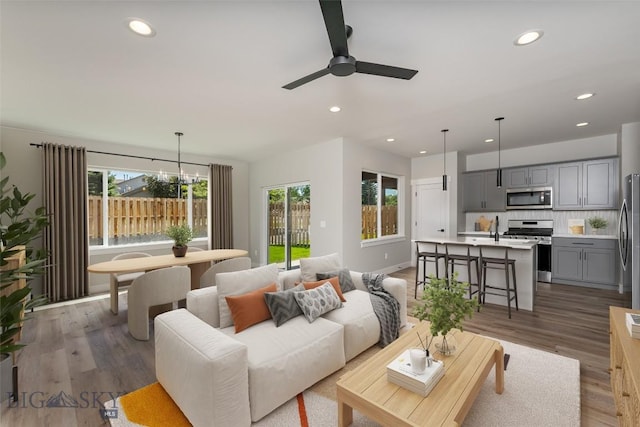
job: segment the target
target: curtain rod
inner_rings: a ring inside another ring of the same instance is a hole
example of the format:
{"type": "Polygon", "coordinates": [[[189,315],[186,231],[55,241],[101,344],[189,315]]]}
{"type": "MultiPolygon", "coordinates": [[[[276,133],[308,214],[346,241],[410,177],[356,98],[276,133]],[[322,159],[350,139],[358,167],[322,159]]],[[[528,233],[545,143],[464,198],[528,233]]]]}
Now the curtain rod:
{"type": "MultiPolygon", "coordinates": [[[[114,153],[99,151],[89,150],[85,150],[89,153],[108,155],[125,157],[130,158],[134,158],[155,161],[160,161],[173,163],[177,164],[179,161],[166,159],[141,156],[131,155],[119,153],[114,153]]],[[[210,165],[206,164],[183,161],[180,163],[185,164],[208,167],[210,165]]],[[[43,144],[30,143],[30,145],[35,147],[42,148],[43,144]]]]}

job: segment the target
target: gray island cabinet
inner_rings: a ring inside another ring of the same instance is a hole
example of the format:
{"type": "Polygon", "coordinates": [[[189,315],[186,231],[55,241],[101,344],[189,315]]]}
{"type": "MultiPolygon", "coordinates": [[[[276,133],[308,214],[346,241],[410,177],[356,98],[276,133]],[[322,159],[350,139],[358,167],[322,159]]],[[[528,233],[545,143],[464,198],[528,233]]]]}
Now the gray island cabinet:
{"type": "Polygon", "coordinates": [[[556,283],[608,289],[617,289],[617,263],[616,240],[612,239],[582,237],[578,238],[553,237],[552,244],[552,282],[556,283]]]}
{"type": "MultiPolygon", "coordinates": [[[[445,238],[438,236],[436,237],[427,237],[414,240],[414,243],[418,242],[437,243],[439,247],[439,252],[444,253],[444,245],[448,246],[449,253],[465,254],[468,246],[471,250],[471,255],[479,255],[480,246],[482,247],[483,255],[489,257],[504,257],[504,248],[508,248],[509,258],[516,260],[516,272],[518,303],[520,310],[533,311],[537,282],[537,241],[500,238],[499,242],[495,242],[493,238],[483,237],[457,237],[445,238]]],[[[487,279],[488,283],[504,287],[505,283],[505,271],[492,269],[487,271],[487,279]]],[[[486,294],[486,303],[507,306],[507,301],[506,297],[486,294]]],[[[458,281],[469,282],[465,268],[458,266],[455,271],[459,272],[458,281]]],[[[427,275],[435,274],[434,263],[427,262],[427,275]]],[[[476,283],[475,271],[472,269],[471,278],[472,283],[476,283]]],[[[418,274],[422,278],[422,268],[420,264],[418,274]]],[[[512,310],[516,309],[515,304],[512,300],[512,310]]],[[[442,268],[439,275],[444,276],[442,268]]]]}

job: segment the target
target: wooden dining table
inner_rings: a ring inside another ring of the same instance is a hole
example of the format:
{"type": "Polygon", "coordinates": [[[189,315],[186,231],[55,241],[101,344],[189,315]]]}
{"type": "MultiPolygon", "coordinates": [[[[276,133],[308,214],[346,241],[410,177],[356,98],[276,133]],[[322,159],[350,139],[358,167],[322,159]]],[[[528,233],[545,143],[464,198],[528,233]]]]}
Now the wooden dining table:
{"type": "MultiPolygon", "coordinates": [[[[137,272],[144,272],[174,266],[189,266],[191,270],[191,289],[195,289],[199,288],[199,281],[201,276],[209,267],[212,261],[219,261],[234,258],[248,256],[248,251],[239,249],[215,249],[210,250],[187,252],[186,256],[182,257],[176,257],[172,254],[137,258],[124,259],[101,262],[88,266],[88,271],[92,273],[115,274],[119,274],[137,272]]],[[[116,281],[112,279],[110,282],[110,298],[111,310],[114,314],[118,314],[118,286],[116,281]]]]}

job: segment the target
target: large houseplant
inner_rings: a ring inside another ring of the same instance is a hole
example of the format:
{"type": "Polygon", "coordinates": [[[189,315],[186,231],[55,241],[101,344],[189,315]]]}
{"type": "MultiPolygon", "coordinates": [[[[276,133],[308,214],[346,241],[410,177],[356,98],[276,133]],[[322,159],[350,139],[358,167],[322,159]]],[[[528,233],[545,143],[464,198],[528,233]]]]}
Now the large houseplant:
{"type": "Polygon", "coordinates": [[[414,308],[413,315],[421,321],[426,320],[430,322],[430,331],[433,339],[437,339],[436,346],[441,353],[447,355],[452,354],[455,350],[455,344],[452,339],[450,333],[454,329],[463,330],[463,322],[466,317],[470,318],[478,304],[477,298],[467,299],[469,284],[457,281],[457,272],[450,279],[444,278],[437,278],[431,274],[429,284],[425,287],[420,303],[414,308]]]}
{"type": "Polygon", "coordinates": [[[186,222],[180,225],[169,226],[166,231],[166,235],[170,238],[174,240],[173,252],[176,257],[184,257],[188,249],[187,243],[193,239],[193,233],[191,228],[186,222]]]}
{"type": "MultiPolygon", "coordinates": [[[[0,201],[0,290],[2,294],[0,298],[0,358],[4,369],[8,366],[9,371],[2,372],[2,395],[0,400],[4,400],[12,391],[11,377],[16,378],[16,371],[13,366],[13,353],[24,346],[16,342],[22,327],[25,311],[46,302],[46,298],[42,296],[29,299],[31,292],[29,281],[42,273],[42,269],[46,258],[46,251],[33,249],[32,242],[40,236],[42,231],[48,224],[48,217],[44,208],[40,207],[32,211],[28,210],[28,206],[35,195],[31,193],[23,193],[14,185],[10,185],[8,176],[2,176],[0,183],[1,196],[0,201]],[[9,258],[21,255],[24,250],[25,261],[22,265],[9,263],[9,258]],[[25,286],[21,288],[14,284],[24,280],[25,286]]],[[[6,158],[0,151],[0,173],[6,164],[6,158]]]]}

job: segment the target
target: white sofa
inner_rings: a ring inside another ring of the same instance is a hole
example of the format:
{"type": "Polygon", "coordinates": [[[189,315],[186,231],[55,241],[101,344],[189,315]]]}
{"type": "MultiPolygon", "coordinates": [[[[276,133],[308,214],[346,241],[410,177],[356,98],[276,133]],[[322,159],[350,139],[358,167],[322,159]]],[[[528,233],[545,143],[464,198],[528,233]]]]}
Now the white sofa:
{"type": "MultiPolygon", "coordinates": [[[[237,294],[262,287],[275,277],[278,290],[290,289],[298,282],[315,278],[315,273],[335,270],[339,265],[337,254],[329,256],[305,259],[300,270],[278,272],[267,266],[241,272],[223,273],[217,276],[218,286],[195,290],[187,293],[187,308],[166,313],[155,318],[156,375],[158,380],[194,426],[237,426],[250,425],[320,380],[343,367],[347,361],[378,342],[380,327],[360,272],[349,272],[357,290],[344,293],[345,302],[342,307],[325,314],[310,324],[302,314],[277,327],[270,318],[236,334],[234,326],[219,328],[229,323],[220,307],[221,293],[228,292],[230,287],[223,288],[224,283],[239,287],[237,294]]],[[[382,285],[399,301],[401,326],[406,325],[406,280],[386,277],[382,285]]]]}

